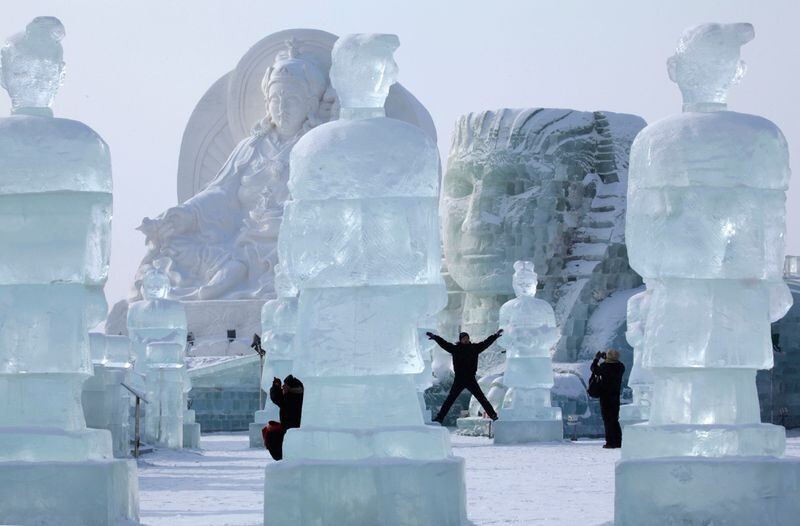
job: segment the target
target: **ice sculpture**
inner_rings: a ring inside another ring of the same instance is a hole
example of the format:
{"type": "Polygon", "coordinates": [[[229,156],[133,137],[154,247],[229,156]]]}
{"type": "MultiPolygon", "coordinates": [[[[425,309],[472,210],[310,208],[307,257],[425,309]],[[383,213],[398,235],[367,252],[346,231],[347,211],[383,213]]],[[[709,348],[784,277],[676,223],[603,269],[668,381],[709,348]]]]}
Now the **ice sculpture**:
{"type": "MultiPolygon", "coordinates": [[[[581,112],[567,109],[533,108],[475,112],[462,116],[456,124],[442,187],[442,228],[447,268],[452,278],[466,293],[460,327],[477,340],[497,330],[499,308],[512,296],[512,265],[517,260],[531,260],[536,266],[543,286],[537,297],[552,304],[561,334],[554,361],[571,362],[592,357],[597,348],[580,354],[589,318],[602,300],[616,291],[637,287],[642,281],[628,266],[624,235],[628,154],[633,139],[646,123],[638,116],[605,112],[581,112]]],[[[499,346],[481,354],[480,374],[500,373],[504,360],[499,346]]]]}
{"type": "Polygon", "coordinates": [[[424,423],[430,424],[432,417],[431,410],[427,407],[425,399],[425,391],[433,385],[433,350],[438,347],[433,340],[429,339],[426,335],[427,332],[433,332],[437,330],[438,322],[436,318],[432,316],[428,316],[423,319],[418,326],[417,331],[417,343],[419,347],[419,352],[423,362],[423,371],[417,375],[417,392],[424,423]]]}
{"type": "Polygon", "coordinates": [[[86,421],[88,427],[99,429],[106,429],[111,432],[114,456],[120,458],[129,456],[131,438],[129,420],[131,401],[130,393],[122,384],[128,379],[132,367],[130,353],[130,340],[124,336],[111,336],[93,332],[88,335],[93,366],[93,375],[84,383],[82,393],[82,404],[86,421]]]}
{"type": "MultiPolygon", "coordinates": [[[[266,354],[261,379],[261,389],[268,394],[274,377],[282,380],[292,372],[293,352],[293,341],[295,336],[297,320],[297,305],[298,301],[296,290],[284,285],[284,275],[277,270],[275,280],[279,298],[266,302],[262,310],[262,345],[266,354]]],[[[279,409],[267,396],[264,407],[255,413],[254,422],[250,424],[249,429],[250,447],[263,447],[262,429],[270,420],[279,421],[279,409]]]]}
{"type": "Polygon", "coordinates": [[[173,298],[204,300],[222,298],[236,299],[269,297],[273,293],[272,272],[277,260],[277,238],[285,201],[288,195],[287,176],[289,153],[300,137],[327,118],[320,115],[330,108],[322,104],[328,85],[326,75],[314,61],[300,52],[300,42],[290,42],[264,75],[262,86],[265,101],[266,117],[256,125],[251,135],[240,142],[208,187],[185,202],[170,209],[155,219],[144,218],[139,228],[147,237],[148,252],[139,269],[136,286],[155,260],[168,257],[171,272],[179,278],[170,294],[173,298]]]}
{"type": "Polygon", "coordinates": [[[199,434],[199,424],[193,422],[192,412],[188,414],[183,394],[176,400],[174,393],[176,378],[181,376],[183,384],[180,389],[188,393],[188,375],[182,370],[187,334],[187,325],[185,309],[179,301],[169,299],[170,279],[159,262],[145,273],[142,280],[142,291],[144,299],[130,304],[127,317],[128,330],[135,362],[134,385],[149,394],[149,404],[144,407],[144,437],[146,441],[167,447],[181,448],[183,444],[183,429],[179,432],[172,430],[180,412],[181,427],[186,416],[187,447],[197,447],[196,440],[199,434]],[[161,401],[152,398],[162,395],[168,397],[161,401]],[[150,356],[151,349],[158,351],[156,356],[150,356]]]}
{"type": "Polygon", "coordinates": [[[60,40],[66,35],[62,23],[54,17],[36,17],[23,32],[10,38],[0,51],[0,80],[12,99],[12,116],[0,120],[0,327],[0,519],[0,523],[82,526],[138,521],[138,492],[135,463],[114,458],[110,432],[86,427],[81,401],[82,384],[92,373],[88,331],[105,317],[106,307],[103,287],[107,278],[112,200],[111,162],[108,147],[96,133],[81,122],[54,118],[50,105],[61,82],[64,69],[60,40]]]}
{"type": "Polygon", "coordinates": [[[761,423],[755,382],[756,370],[773,367],[770,323],[784,316],[792,299],[782,277],[785,225],[785,195],[790,175],[787,143],[776,125],[760,117],[726,111],[727,89],[743,75],[740,46],[754,38],[751,24],[705,24],[685,31],[667,69],[682,91],[684,112],[650,125],[637,136],[632,149],[628,201],[627,238],[631,264],[646,280],[650,293],[644,324],[642,365],[653,370],[654,386],[649,422],[625,427],[621,461],[616,465],[616,525],[683,524],[796,524],[800,511],[800,461],[777,458],[784,452],[785,432],[782,427],[761,423]]]}
{"type": "Polygon", "coordinates": [[[504,329],[505,337],[500,343],[507,351],[506,371],[503,382],[508,388],[500,413],[500,420],[494,423],[494,439],[496,444],[500,444],[563,440],[563,429],[561,409],[551,405],[551,389],[553,385],[553,373],[551,354],[560,337],[552,307],[546,301],[535,298],[538,280],[533,263],[528,261],[517,261],[514,265],[513,285],[516,296],[501,307],[499,315],[500,328],[504,329]]]}
{"type": "Polygon", "coordinates": [[[331,80],[341,99],[341,119],[313,129],[296,144],[290,159],[290,191],[279,239],[280,266],[300,292],[293,373],[305,383],[303,427],[287,432],[283,460],[267,466],[264,507],[268,524],[362,525],[367,524],[400,525],[424,524],[461,525],[465,519],[463,460],[452,456],[447,429],[424,425],[416,391],[416,376],[424,370],[417,343],[418,321],[437,312],[446,304],[446,292],[440,273],[441,256],[438,229],[438,156],[435,144],[419,128],[384,116],[383,102],[399,71],[391,55],[400,43],[395,35],[364,34],[341,37],[334,46],[331,80]]]}
{"type": "Polygon", "coordinates": [[[628,385],[631,389],[633,394],[632,404],[628,404],[620,406],[619,420],[622,425],[643,422],[649,420],[650,407],[652,400],[653,377],[650,370],[642,366],[642,361],[644,352],[643,343],[645,331],[645,323],[650,295],[650,290],[645,290],[634,295],[628,300],[627,309],[627,324],[626,337],[628,342],[634,349],[632,369],[628,381],[628,385]]]}

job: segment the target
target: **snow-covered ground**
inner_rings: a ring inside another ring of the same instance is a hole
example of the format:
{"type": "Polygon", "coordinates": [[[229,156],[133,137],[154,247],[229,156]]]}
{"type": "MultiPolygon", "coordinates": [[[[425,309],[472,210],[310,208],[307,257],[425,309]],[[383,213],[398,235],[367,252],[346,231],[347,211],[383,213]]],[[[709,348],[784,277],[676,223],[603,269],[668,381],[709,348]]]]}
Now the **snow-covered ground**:
{"type": "MultiPolygon", "coordinates": [[[[619,457],[619,451],[601,449],[602,441],[594,440],[523,446],[493,446],[489,439],[453,436],[454,453],[466,459],[468,516],[475,525],[598,525],[613,521],[614,481],[614,464],[619,457]]],[[[142,457],[139,462],[140,497],[142,523],[151,526],[253,526],[262,524],[264,464],[272,461],[265,450],[249,449],[247,434],[206,434],[201,439],[202,451],[159,451],[142,457]]],[[[800,435],[788,439],[787,455],[800,456],[800,435]]]]}

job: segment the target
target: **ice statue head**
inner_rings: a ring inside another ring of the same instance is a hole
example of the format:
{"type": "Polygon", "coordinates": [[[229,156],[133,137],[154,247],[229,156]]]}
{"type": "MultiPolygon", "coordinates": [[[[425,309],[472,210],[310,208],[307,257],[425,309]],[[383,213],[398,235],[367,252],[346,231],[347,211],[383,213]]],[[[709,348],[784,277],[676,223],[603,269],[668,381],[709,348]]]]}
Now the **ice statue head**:
{"type": "Polygon", "coordinates": [[[534,264],[529,261],[518,261],[513,264],[514,272],[512,280],[512,285],[515,293],[518,298],[528,297],[533,298],[536,293],[538,281],[538,276],[534,269],[534,264]]]}
{"type": "Polygon", "coordinates": [[[287,49],[277,55],[274,64],[268,68],[262,81],[262,88],[266,104],[267,120],[275,129],[280,136],[290,137],[305,129],[309,129],[318,124],[317,115],[321,100],[327,88],[327,81],[321,69],[311,60],[301,55],[298,49],[299,43],[293,40],[287,42],[287,49]]]}
{"type": "Polygon", "coordinates": [[[399,46],[399,39],[395,34],[353,34],[340,37],[332,49],[332,64],[330,72],[331,83],[337,93],[342,110],[364,108],[383,109],[390,87],[396,82],[399,69],[392,55],[399,46]]]}
{"type": "Polygon", "coordinates": [[[160,268],[154,267],[146,272],[142,279],[142,294],[145,300],[148,301],[167,298],[171,288],[170,280],[166,272],[160,268]]]}
{"type": "Polygon", "coordinates": [[[740,58],[740,47],[754,38],[754,27],[748,23],[718,24],[712,22],[687,29],[683,32],[674,55],[669,58],[667,64],[670,79],[677,83],[683,95],[684,111],[706,111],[725,108],[729,88],[740,80],[746,71],[745,64],[740,58]]]}
{"type": "Polygon", "coordinates": [[[60,42],[65,35],[65,28],[57,18],[44,16],[36,18],[28,24],[24,32],[12,36],[0,50],[0,83],[8,92],[12,102],[12,112],[17,113],[29,113],[43,115],[52,115],[50,107],[59,88],[63,81],[64,72],[63,51],[60,42]]]}

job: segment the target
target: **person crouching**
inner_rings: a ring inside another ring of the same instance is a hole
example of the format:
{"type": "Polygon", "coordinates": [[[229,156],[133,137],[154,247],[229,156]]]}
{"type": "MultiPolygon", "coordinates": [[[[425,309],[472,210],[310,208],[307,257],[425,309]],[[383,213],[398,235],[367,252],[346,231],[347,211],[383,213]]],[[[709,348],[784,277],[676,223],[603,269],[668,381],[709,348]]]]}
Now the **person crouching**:
{"type": "Polygon", "coordinates": [[[301,381],[289,374],[284,380],[282,385],[279,378],[274,378],[270,391],[270,399],[279,409],[279,416],[280,422],[270,421],[262,430],[262,435],[265,447],[275,460],[281,460],[283,456],[282,448],[284,437],[289,428],[300,428],[302,410],[304,387],[301,381]]]}

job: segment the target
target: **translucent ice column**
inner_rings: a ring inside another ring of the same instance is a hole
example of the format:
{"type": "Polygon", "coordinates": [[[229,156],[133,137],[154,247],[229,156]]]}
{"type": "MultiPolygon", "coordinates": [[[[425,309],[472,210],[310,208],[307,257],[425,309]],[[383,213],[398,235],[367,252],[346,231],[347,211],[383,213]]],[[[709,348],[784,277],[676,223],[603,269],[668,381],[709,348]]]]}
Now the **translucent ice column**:
{"type": "Polygon", "coordinates": [[[312,129],[296,145],[290,156],[290,192],[278,241],[281,267],[299,291],[293,372],[305,385],[302,427],[287,432],[283,460],[266,467],[265,518],[269,524],[364,525],[461,524],[465,519],[463,460],[452,457],[447,429],[424,425],[418,401],[416,379],[424,367],[417,343],[418,321],[439,311],[446,303],[445,287],[440,274],[441,255],[438,228],[438,156],[436,146],[419,128],[384,116],[383,103],[398,73],[392,54],[399,44],[395,35],[351,35],[340,38],[333,49],[331,79],[341,101],[341,119],[312,129]]]}
{"type": "Polygon", "coordinates": [[[38,17],[0,49],[0,80],[12,99],[12,116],[0,120],[0,524],[104,525],[138,518],[136,464],[113,458],[111,435],[108,430],[88,429],[81,404],[82,384],[92,373],[88,331],[105,317],[106,305],[103,289],[107,276],[112,203],[111,163],[107,144],[92,130],[81,122],[54,118],[49,107],[61,82],[64,66],[60,41],[66,32],[58,18],[38,17]]]}
{"type": "Polygon", "coordinates": [[[149,363],[146,378],[146,392],[149,403],[145,411],[144,427],[146,440],[156,446],[177,449],[183,448],[183,427],[186,404],[184,396],[184,386],[189,382],[184,361],[184,345],[171,342],[153,342],[148,344],[146,349],[149,363]]]}
{"type": "Polygon", "coordinates": [[[650,295],[650,290],[645,290],[629,298],[627,306],[627,323],[626,338],[628,342],[634,349],[632,369],[628,380],[628,384],[633,393],[632,403],[621,406],[619,420],[624,425],[642,422],[649,419],[653,385],[653,377],[651,371],[642,365],[644,350],[643,344],[645,324],[650,295]]]}
{"type": "Polygon", "coordinates": [[[130,430],[129,419],[131,400],[130,392],[121,384],[128,380],[132,366],[130,356],[130,340],[125,336],[114,336],[93,332],[89,334],[91,355],[94,375],[84,382],[82,394],[82,404],[88,428],[106,429],[111,432],[114,456],[120,458],[126,458],[130,452],[130,430]]]}
{"type": "MultiPolygon", "coordinates": [[[[262,374],[261,388],[265,393],[269,393],[273,379],[276,377],[282,380],[292,372],[292,351],[297,323],[297,291],[290,287],[285,286],[285,277],[279,269],[276,273],[275,281],[278,298],[265,303],[262,309],[262,346],[266,353],[262,374]]],[[[251,447],[263,447],[262,429],[270,420],[279,421],[279,408],[270,400],[268,394],[263,408],[255,413],[254,423],[250,424],[249,434],[251,447]]]]}
{"type": "Polygon", "coordinates": [[[740,46],[754,38],[751,24],[706,24],[684,31],[675,54],[668,62],[669,73],[683,93],[684,112],[646,127],[637,137],[631,151],[626,235],[631,266],[646,279],[650,293],[644,322],[642,365],[653,370],[654,386],[649,422],[625,427],[622,454],[616,473],[616,524],[794,524],[800,514],[800,462],[777,458],[784,452],[785,433],[782,427],[761,423],[755,380],[756,371],[773,367],[770,323],[784,316],[792,300],[782,276],[785,229],[785,194],[790,176],[787,143],[776,125],[760,117],[726,111],[727,89],[743,75],[744,66],[740,59],[740,46]]]}
{"type": "Polygon", "coordinates": [[[500,413],[500,420],[494,423],[495,444],[563,440],[563,427],[561,409],[551,405],[551,390],[553,383],[552,352],[560,337],[553,310],[548,302],[535,298],[538,280],[533,263],[529,261],[517,261],[514,265],[513,286],[516,296],[501,307],[499,315],[500,326],[504,331],[504,337],[501,342],[507,353],[504,383],[508,388],[500,413]]]}
{"type": "MultiPolygon", "coordinates": [[[[149,404],[144,405],[144,441],[168,447],[180,448],[183,444],[183,432],[165,431],[163,427],[167,421],[163,421],[155,409],[160,408],[161,414],[173,425],[176,412],[180,410],[182,420],[187,408],[183,393],[177,403],[171,391],[178,365],[183,366],[183,354],[186,346],[187,322],[185,309],[179,301],[167,299],[170,288],[170,279],[160,267],[155,266],[145,273],[142,280],[142,292],[144,299],[130,304],[128,312],[127,323],[135,362],[134,377],[136,386],[149,394],[149,404]],[[162,351],[167,348],[151,345],[156,343],[173,345],[171,352],[161,352],[155,357],[149,355],[149,350],[155,349],[162,351]],[[167,396],[170,402],[151,399],[161,394],[167,396]],[[180,349],[181,360],[177,362],[176,349],[180,349]],[[152,372],[153,378],[147,378],[152,372]],[[177,404],[182,407],[174,406],[169,404],[177,404]]],[[[188,422],[193,429],[188,429],[191,437],[199,434],[199,424],[188,422]]],[[[188,375],[182,374],[183,381],[189,383],[188,375]]],[[[188,445],[197,448],[197,443],[188,445]]]]}

